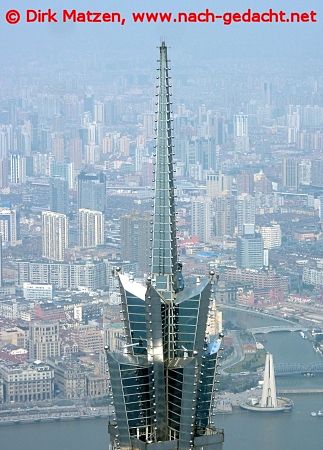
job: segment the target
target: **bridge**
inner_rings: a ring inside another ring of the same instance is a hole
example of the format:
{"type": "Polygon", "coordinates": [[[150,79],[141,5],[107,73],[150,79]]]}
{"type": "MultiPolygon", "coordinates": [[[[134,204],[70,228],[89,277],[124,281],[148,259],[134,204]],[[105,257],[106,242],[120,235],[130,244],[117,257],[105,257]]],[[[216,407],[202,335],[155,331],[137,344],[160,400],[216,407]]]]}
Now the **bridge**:
{"type": "Polygon", "coordinates": [[[283,389],[278,389],[278,394],[288,395],[291,394],[312,394],[323,393],[323,388],[305,388],[291,389],[287,389],[281,388],[283,389]]]}
{"type": "Polygon", "coordinates": [[[287,363],[275,363],[275,375],[278,376],[303,375],[302,374],[323,374],[323,361],[318,362],[308,363],[295,363],[291,364],[287,363]]]}
{"type": "Polygon", "coordinates": [[[272,318],[283,323],[288,323],[296,326],[295,322],[289,319],[273,314],[273,313],[261,311],[242,306],[230,305],[222,303],[221,303],[217,305],[217,307],[220,311],[226,309],[230,310],[239,311],[250,314],[260,316],[266,318],[272,318]]]}
{"type": "Polygon", "coordinates": [[[298,325],[285,324],[287,325],[271,326],[269,326],[254,328],[249,329],[248,332],[249,331],[253,334],[267,334],[273,332],[284,332],[282,331],[290,332],[301,331],[305,328],[298,325]]]}

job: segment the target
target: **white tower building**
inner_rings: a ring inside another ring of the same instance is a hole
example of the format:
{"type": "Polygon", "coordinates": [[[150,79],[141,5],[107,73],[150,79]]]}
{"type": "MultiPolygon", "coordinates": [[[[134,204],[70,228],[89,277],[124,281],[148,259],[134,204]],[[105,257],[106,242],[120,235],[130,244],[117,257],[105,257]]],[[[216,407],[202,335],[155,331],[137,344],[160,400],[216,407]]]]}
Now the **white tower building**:
{"type": "Polygon", "coordinates": [[[78,218],[79,232],[79,243],[80,247],[84,248],[88,248],[95,247],[104,243],[104,222],[103,213],[100,211],[96,211],[88,209],[80,209],[78,218]]]}
{"type": "Polygon", "coordinates": [[[264,408],[274,408],[278,407],[277,402],[276,387],[274,370],[273,359],[272,354],[268,353],[266,357],[264,376],[264,381],[260,406],[264,408]]]}
{"type": "Polygon", "coordinates": [[[65,214],[58,213],[50,211],[43,211],[42,216],[42,257],[55,261],[64,261],[65,255],[65,251],[68,246],[68,220],[65,214]]]}

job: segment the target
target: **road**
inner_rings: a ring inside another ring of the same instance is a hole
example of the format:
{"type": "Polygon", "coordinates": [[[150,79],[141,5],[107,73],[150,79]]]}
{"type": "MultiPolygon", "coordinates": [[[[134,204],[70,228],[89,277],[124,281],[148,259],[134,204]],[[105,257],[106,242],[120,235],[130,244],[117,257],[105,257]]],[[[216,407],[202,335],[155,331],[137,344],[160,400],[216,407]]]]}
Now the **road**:
{"type": "Polygon", "coordinates": [[[232,337],[233,341],[233,353],[223,362],[221,370],[223,374],[224,372],[225,374],[225,370],[234,365],[238,363],[244,359],[245,355],[239,334],[239,331],[235,330],[231,330],[227,333],[229,337],[232,337]]]}

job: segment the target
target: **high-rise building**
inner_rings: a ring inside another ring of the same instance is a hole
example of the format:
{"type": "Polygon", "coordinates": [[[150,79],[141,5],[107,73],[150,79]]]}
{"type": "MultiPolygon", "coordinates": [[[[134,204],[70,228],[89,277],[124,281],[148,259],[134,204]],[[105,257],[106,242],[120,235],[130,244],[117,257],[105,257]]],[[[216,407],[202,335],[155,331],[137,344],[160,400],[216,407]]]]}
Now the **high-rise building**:
{"type": "Polygon", "coordinates": [[[50,211],[56,212],[64,214],[68,214],[69,210],[69,198],[68,183],[66,179],[62,177],[52,177],[50,180],[50,211]]]}
{"type": "Polygon", "coordinates": [[[250,147],[249,136],[248,115],[241,113],[234,116],[234,139],[235,147],[236,151],[243,152],[248,152],[250,147]]]}
{"type": "Polygon", "coordinates": [[[51,160],[50,165],[50,176],[53,177],[58,177],[63,178],[67,181],[69,190],[70,189],[74,189],[74,166],[72,162],[60,161],[51,160]]]}
{"type": "Polygon", "coordinates": [[[19,154],[11,154],[10,157],[10,182],[16,184],[20,184],[25,183],[26,179],[26,158],[23,156],[19,154]]]}
{"type": "Polygon", "coordinates": [[[298,180],[300,185],[310,185],[311,183],[311,161],[309,160],[301,160],[298,165],[298,180]]]}
{"type": "Polygon", "coordinates": [[[43,211],[42,214],[42,256],[47,259],[55,261],[64,261],[66,248],[68,248],[68,220],[65,214],[58,213],[50,211],[43,211]]]}
{"type": "Polygon", "coordinates": [[[222,194],[231,192],[232,184],[232,176],[225,174],[221,172],[214,173],[208,173],[206,183],[206,192],[208,197],[213,198],[222,194]]]}
{"type": "Polygon", "coordinates": [[[244,269],[252,269],[259,270],[263,268],[264,264],[264,245],[262,237],[260,234],[254,233],[256,234],[247,234],[243,236],[239,236],[237,239],[237,267],[244,269]]]}
{"type": "Polygon", "coordinates": [[[235,233],[236,217],[236,210],[235,203],[236,205],[235,197],[229,194],[216,197],[214,200],[214,234],[216,238],[227,236],[231,236],[235,233]]]}
{"type": "Polygon", "coordinates": [[[0,189],[3,189],[8,187],[8,160],[6,159],[0,159],[0,189]]]}
{"type": "Polygon", "coordinates": [[[104,244],[104,219],[102,211],[95,211],[87,209],[80,209],[78,215],[79,246],[82,248],[87,248],[96,247],[104,244]]]}
{"type": "Polygon", "coordinates": [[[259,231],[262,236],[264,243],[264,248],[269,250],[275,248],[279,248],[281,245],[281,239],[282,237],[281,228],[279,224],[275,222],[273,222],[268,226],[264,226],[260,227],[259,231]]]}
{"type": "Polygon", "coordinates": [[[136,262],[138,265],[138,269],[142,272],[148,272],[149,266],[150,247],[151,243],[150,241],[151,235],[151,215],[141,215],[134,213],[131,214],[128,214],[121,217],[120,226],[121,250],[121,256],[124,261],[136,262]]]}
{"type": "Polygon", "coordinates": [[[244,193],[246,193],[252,195],[254,194],[254,173],[250,172],[243,171],[237,175],[237,191],[238,195],[244,193]]]}
{"type": "Polygon", "coordinates": [[[200,197],[192,200],[191,205],[191,235],[198,237],[201,242],[209,242],[213,239],[214,235],[213,216],[213,205],[211,200],[204,197],[200,197]]]}
{"type": "Polygon", "coordinates": [[[244,193],[237,197],[237,219],[238,235],[242,235],[244,232],[244,225],[249,224],[255,224],[255,209],[256,211],[255,202],[255,198],[248,194],[244,193]]]}
{"type": "Polygon", "coordinates": [[[282,169],[282,180],[283,186],[285,189],[292,190],[297,190],[299,185],[298,172],[298,161],[294,158],[287,157],[289,158],[283,158],[282,169]]]}
{"type": "Polygon", "coordinates": [[[312,160],[311,171],[311,184],[314,186],[319,187],[323,187],[323,159],[312,160]]]}
{"type": "Polygon", "coordinates": [[[217,356],[223,334],[211,336],[207,327],[216,279],[212,270],[209,278],[197,280],[191,287],[184,287],[181,264],[178,260],[176,240],[176,226],[174,196],[173,161],[169,64],[166,45],[162,43],[160,47],[157,104],[157,126],[154,205],[152,244],[151,275],[144,286],[117,270],[120,287],[124,326],[125,344],[122,352],[106,350],[115,410],[116,420],[109,424],[110,440],[113,449],[128,450],[142,449],[187,450],[191,449],[216,450],[222,449],[223,431],[215,428],[213,420],[213,411],[216,394],[216,378],[217,356]]]}
{"type": "Polygon", "coordinates": [[[10,246],[15,246],[20,243],[19,238],[20,240],[19,229],[19,217],[16,210],[11,208],[0,208],[0,233],[2,236],[2,241],[10,246]]]}
{"type": "Polygon", "coordinates": [[[320,196],[319,199],[319,217],[322,222],[323,220],[323,196],[320,196]]]}
{"type": "Polygon", "coordinates": [[[300,116],[300,106],[289,105],[287,115],[287,124],[288,140],[288,144],[295,144],[297,140],[297,138],[300,128],[301,121],[300,116]]]}
{"type": "Polygon", "coordinates": [[[102,173],[87,173],[83,171],[77,176],[78,184],[78,209],[89,209],[104,212],[106,208],[106,176],[102,173]]]}
{"type": "Polygon", "coordinates": [[[31,322],[29,329],[29,360],[34,361],[38,360],[44,362],[49,359],[60,355],[60,345],[59,328],[59,324],[55,322],[31,322]]]}

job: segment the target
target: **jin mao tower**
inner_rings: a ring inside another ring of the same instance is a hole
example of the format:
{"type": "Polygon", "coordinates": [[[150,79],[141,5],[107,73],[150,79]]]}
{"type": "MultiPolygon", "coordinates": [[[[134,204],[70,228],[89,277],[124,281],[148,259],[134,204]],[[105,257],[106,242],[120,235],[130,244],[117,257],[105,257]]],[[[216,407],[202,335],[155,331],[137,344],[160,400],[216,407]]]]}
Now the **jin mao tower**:
{"type": "Polygon", "coordinates": [[[144,285],[137,283],[118,268],[115,273],[119,280],[124,327],[125,343],[123,352],[113,352],[106,348],[115,412],[115,419],[109,426],[112,449],[129,450],[155,449],[172,450],[205,449],[222,450],[223,431],[215,428],[213,421],[213,410],[216,393],[218,356],[222,335],[213,335],[211,328],[210,314],[214,302],[213,293],[217,278],[212,270],[205,279],[198,278],[195,284],[186,288],[182,274],[182,265],[178,259],[176,237],[176,215],[175,208],[171,105],[169,63],[165,42],[160,45],[160,57],[158,61],[158,91],[156,95],[156,146],[154,176],[154,201],[152,222],[151,274],[144,285]]]}

